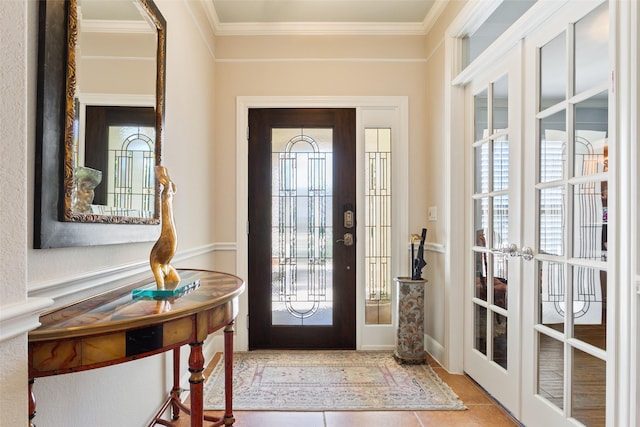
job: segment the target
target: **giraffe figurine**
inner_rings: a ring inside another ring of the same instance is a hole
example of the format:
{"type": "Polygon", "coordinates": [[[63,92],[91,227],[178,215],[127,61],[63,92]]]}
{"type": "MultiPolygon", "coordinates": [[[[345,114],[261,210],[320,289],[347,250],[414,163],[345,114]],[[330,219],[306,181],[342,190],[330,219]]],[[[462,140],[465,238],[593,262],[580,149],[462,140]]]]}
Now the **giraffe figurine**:
{"type": "Polygon", "coordinates": [[[179,274],[170,262],[176,252],[177,246],[177,238],[173,214],[173,197],[176,191],[176,187],[169,177],[166,167],[162,166],[155,166],[155,176],[163,187],[161,195],[161,233],[150,254],[150,264],[156,283],[158,289],[172,289],[176,287],[180,280],[179,274]]]}

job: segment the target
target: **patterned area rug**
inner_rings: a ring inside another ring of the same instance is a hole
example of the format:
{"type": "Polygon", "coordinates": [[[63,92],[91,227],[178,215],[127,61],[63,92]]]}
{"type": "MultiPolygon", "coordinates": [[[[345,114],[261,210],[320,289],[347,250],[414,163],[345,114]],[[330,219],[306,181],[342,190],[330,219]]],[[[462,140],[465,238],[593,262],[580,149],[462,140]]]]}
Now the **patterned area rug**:
{"type": "MultiPolygon", "coordinates": [[[[452,390],[426,365],[400,365],[394,360],[392,352],[338,351],[253,351],[234,353],[233,410],[298,411],[347,411],[370,410],[462,410],[466,408],[452,390]]],[[[215,367],[205,385],[204,409],[219,410],[224,408],[224,378],[222,358],[215,367]]]]}

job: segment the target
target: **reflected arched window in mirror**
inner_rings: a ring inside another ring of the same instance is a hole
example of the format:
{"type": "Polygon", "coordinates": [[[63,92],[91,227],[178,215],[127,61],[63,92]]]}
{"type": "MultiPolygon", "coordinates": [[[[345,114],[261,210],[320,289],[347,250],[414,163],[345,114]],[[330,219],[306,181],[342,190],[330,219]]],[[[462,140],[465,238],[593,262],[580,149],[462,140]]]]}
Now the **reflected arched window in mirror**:
{"type": "Polygon", "coordinates": [[[113,210],[108,214],[148,218],[153,215],[154,203],[154,152],[155,129],[151,127],[141,127],[119,126],[110,126],[108,133],[109,146],[108,150],[109,162],[109,170],[108,175],[112,177],[108,183],[108,205],[113,210]]]}

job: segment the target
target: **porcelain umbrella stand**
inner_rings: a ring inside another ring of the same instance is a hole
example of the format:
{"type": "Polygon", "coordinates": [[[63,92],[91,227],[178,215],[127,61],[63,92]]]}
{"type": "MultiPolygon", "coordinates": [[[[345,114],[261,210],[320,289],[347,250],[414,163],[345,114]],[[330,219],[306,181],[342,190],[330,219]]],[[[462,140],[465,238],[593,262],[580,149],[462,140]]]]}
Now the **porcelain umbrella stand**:
{"type": "Polygon", "coordinates": [[[394,356],[397,362],[403,364],[426,364],[426,354],[424,348],[424,286],[427,281],[423,279],[418,280],[414,280],[408,277],[397,277],[393,280],[398,283],[399,289],[399,310],[398,323],[394,356]]]}

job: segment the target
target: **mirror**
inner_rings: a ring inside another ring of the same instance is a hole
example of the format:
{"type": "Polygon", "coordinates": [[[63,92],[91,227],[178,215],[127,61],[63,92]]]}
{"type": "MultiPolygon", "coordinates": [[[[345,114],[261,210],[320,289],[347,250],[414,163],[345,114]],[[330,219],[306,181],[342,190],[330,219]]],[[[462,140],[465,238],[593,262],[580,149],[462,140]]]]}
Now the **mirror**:
{"type": "Polygon", "coordinates": [[[159,233],[159,184],[155,181],[154,167],[161,164],[163,126],[166,37],[166,23],[152,0],[49,0],[40,2],[36,147],[36,182],[34,244],[35,248],[92,245],[154,240],[159,233]]]}
{"type": "Polygon", "coordinates": [[[75,58],[74,63],[69,62],[67,82],[67,109],[74,111],[73,126],[65,128],[71,133],[65,136],[65,161],[64,186],[65,200],[64,221],[90,222],[101,221],[100,216],[110,216],[110,222],[157,223],[159,218],[156,201],[156,183],[154,177],[157,144],[155,107],[157,102],[156,90],[158,27],[146,3],[133,0],[76,0],[76,7],[69,12],[71,23],[75,14],[76,24],[68,28],[78,30],[69,34],[69,58],[75,58]]]}

